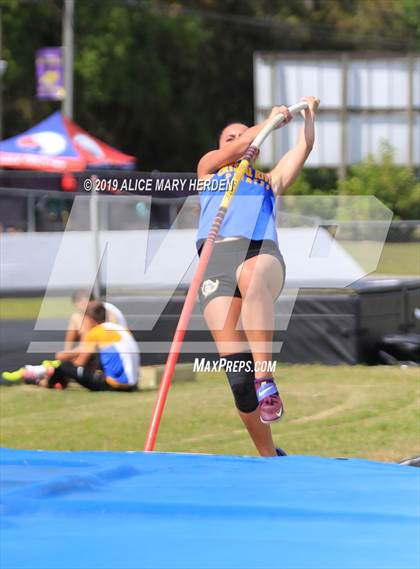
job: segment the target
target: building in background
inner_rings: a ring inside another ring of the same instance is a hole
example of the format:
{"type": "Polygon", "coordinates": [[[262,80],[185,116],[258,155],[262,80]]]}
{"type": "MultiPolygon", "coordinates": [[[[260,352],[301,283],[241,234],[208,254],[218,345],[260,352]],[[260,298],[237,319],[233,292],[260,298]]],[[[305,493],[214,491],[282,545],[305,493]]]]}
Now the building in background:
{"type": "MultiPolygon", "coordinates": [[[[376,54],[371,56],[358,53],[322,52],[284,52],[280,53],[256,52],[254,56],[254,96],[255,118],[257,122],[263,119],[272,106],[282,104],[290,105],[300,100],[303,95],[317,95],[321,100],[318,122],[318,134],[323,143],[316,145],[307,162],[307,166],[337,168],[341,177],[345,174],[346,167],[362,160],[369,154],[378,155],[383,140],[388,142],[394,147],[396,164],[415,166],[420,166],[420,56],[414,55],[376,54]]],[[[299,121],[295,121],[285,129],[279,129],[263,146],[259,162],[264,166],[271,166],[280,155],[293,145],[300,127],[299,121]]]]}

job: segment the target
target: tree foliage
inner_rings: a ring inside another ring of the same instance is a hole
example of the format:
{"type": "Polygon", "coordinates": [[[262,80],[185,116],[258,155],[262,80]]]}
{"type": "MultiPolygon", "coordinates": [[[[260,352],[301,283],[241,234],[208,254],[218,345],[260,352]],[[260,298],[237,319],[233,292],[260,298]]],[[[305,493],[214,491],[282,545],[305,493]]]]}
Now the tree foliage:
{"type": "Polygon", "coordinates": [[[393,211],[395,218],[408,219],[420,219],[420,183],[416,178],[413,168],[397,166],[394,162],[394,149],[385,141],[382,145],[381,155],[379,159],[369,156],[361,162],[351,167],[347,178],[339,182],[338,186],[340,194],[351,195],[373,195],[393,211]]]}
{"type": "MultiPolygon", "coordinates": [[[[75,93],[74,118],[85,128],[108,142],[137,157],[140,169],[146,170],[193,171],[201,155],[214,145],[217,134],[226,122],[237,119],[250,124],[253,120],[253,53],[257,50],[364,50],[368,49],[404,51],[415,48],[419,39],[418,24],[419,0],[249,0],[178,0],[174,2],[161,2],[157,0],[76,0],[75,21],[75,93]]],[[[29,127],[58,108],[58,103],[40,102],[35,97],[34,52],[39,48],[61,44],[62,0],[2,0],[3,56],[9,63],[3,82],[4,134],[9,137],[29,127]]]]}

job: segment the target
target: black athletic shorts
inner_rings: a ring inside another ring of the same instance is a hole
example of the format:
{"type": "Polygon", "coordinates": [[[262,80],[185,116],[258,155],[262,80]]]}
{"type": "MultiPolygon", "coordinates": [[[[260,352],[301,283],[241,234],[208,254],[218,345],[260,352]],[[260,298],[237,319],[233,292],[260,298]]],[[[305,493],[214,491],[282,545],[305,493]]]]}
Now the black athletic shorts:
{"type": "Polygon", "coordinates": [[[278,259],[282,266],[284,275],[286,274],[286,269],[283,257],[276,243],[270,240],[259,241],[242,238],[229,241],[223,241],[215,243],[212,255],[199,290],[199,294],[200,304],[203,311],[209,302],[214,298],[222,296],[241,298],[241,294],[237,285],[236,272],[238,266],[246,260],[261,254],[269,254],[278,259]]]}

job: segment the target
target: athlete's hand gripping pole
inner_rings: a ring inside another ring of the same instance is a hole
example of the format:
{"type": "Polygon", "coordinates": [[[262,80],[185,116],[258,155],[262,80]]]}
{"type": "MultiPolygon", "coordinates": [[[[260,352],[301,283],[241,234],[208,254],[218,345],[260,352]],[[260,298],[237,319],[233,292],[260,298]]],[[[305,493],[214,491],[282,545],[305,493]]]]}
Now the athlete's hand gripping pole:
{"type": "MultiPolygon", "coordinates": [[[[272,130],[282,123],[285,117],[280,113],[265,125],[249,147],[238,166],[233,179],[226,192],[222,201],[202,250],[197,267],[187,294],[170,349],[161,382],[148,432],[144,450],[153,451],[164,407],[174,371],[182,345],[185,334],[198,292],[211,256],[216,238],[218,234],[228,208],[240,182],[250,164],[255,158],[261,145],[272,130]]],[[[289,107],[290,114],[294,115],[308,108],[306,101],[289,107]]]]}

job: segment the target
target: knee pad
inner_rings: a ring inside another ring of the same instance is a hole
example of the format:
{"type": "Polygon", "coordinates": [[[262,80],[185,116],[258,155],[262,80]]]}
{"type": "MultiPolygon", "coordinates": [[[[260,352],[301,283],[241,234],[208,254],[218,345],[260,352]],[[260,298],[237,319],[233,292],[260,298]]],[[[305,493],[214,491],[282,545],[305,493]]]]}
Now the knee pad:
{"type": "Polygon", "coordinates": [[[254,384],[254,362],[251,352],[241,352],[223,357],[225,371],[234,396],[235,404],[238,410],[245,413],[249,413],[255,411],[258,406],[258,401],[254,384]]]}

